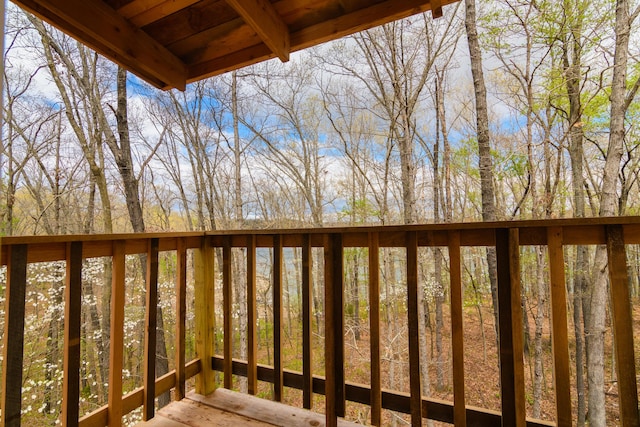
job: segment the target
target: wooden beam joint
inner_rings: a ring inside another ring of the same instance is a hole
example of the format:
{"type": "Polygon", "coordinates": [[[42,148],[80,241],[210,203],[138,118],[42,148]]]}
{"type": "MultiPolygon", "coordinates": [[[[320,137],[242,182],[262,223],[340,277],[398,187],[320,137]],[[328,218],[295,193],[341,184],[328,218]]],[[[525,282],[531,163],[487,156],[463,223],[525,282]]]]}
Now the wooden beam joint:
{"type": "Polygon", "coordinates": [[[227,2],[245,21],[258,35],[274,54],[284,62],[289,61],[290,47],[290,34],[287,26],[284,22],[271,3],[267,0],[227,0],[227,2]]]}

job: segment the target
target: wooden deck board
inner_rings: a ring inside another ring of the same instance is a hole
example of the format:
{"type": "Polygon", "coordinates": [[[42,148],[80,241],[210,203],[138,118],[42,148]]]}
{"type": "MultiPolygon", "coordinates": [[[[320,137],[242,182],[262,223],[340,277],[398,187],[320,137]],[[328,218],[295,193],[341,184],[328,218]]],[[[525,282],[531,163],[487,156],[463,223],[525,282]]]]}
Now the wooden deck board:
{"type": "MultiPolygon", "coordinates": [[[[255,397],[221,388],[207,396],[190,393],[184,400],[173,402],[156,413],[155,418],[138,424],[138,427],[199,427],[212,426],[216,427],[267,426],[297,427],[302,426],[325,426],[325,416],[320,414],[255,397]]],[[[339,419],[338,426],[343,427],[354,427],[358,425],[339,419]]]]}

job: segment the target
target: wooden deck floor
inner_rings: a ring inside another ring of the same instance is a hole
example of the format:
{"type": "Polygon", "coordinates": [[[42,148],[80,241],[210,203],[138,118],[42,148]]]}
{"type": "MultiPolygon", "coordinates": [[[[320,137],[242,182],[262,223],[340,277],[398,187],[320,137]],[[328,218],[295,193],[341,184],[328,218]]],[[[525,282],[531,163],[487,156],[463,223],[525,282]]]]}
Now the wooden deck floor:
{"type": "MultiPolygon", "coordinates": [[[[138,424],[138,427],[206,427],[273,426],[292,427],[298,427],[311,426],[316,427],[325,426],[325,419],[324,415],[247,395],[223,389],[219,389],[207,397],[191,393],[183,400],[172,403],[160,410],[152,420],[138,424]]],[[[339,427],[353,427],[361,425],[339,419],[339,427]]]]}

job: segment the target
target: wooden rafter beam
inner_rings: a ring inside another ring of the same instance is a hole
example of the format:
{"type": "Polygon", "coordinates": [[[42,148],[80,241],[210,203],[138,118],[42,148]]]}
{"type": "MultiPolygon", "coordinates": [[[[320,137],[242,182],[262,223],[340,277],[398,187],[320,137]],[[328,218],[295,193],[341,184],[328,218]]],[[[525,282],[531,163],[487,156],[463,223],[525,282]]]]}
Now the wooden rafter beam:
{"type": "Polygon", "coordinates": [[[431,8],[432,16],[435,20],[435,18],[439,18],[443,16],[442,7],[442,1],[440,0],[431,0],[431,8]]]}
{"type": "Polygon", "coordinates": [[[177,88],[184,91],[186,83],[186,69],[184,63],[160,44],[100,0],[66,0],[62,1],[28,0],[14,0],[17,4],[67,33],[72,35],[95,50],[160,88],[177,88]]]}
{"type": "Polygon", "coordinates": [[[290,46],[290,37],[288,28],[275,9],[268,0],[226,0],[229,5],[233,7],[236,11],[256,32],[265,44],[278,58],[285,62],[289,60],[290,46]]]}
{"type": "MultiPolygon", "coordinates": [[[[325,42],[336,39],[383,24],[423,12],[432,11],[432,2],[428,0],[388,0],[341,16],[291,33],[291,52],[298,51],[325,42]]],[[[208,59],[189,66],[187,81],[193,81],[212,76],[257,63],[275,56],[273,52],[265,46],[260,44],[224,56],[208,59]]],[[[439,5],[443,6],[453,3],[458,0],[439,0],[439,5]]]]}

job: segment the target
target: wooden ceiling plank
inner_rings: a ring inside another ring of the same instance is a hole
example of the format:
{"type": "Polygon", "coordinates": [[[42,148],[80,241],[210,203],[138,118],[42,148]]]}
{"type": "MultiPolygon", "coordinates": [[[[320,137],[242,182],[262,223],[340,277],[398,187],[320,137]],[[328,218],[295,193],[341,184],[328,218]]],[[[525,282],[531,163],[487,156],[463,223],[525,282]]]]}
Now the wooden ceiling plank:
{"type": "Polygon", "coordinates": [[[179,11],[187,8],[201,0],[137,0],[118,9],[118,13],[127,18],[137,27],[142,27],[179,11]]]}
{"type": "Polygon", "coordinates": [[[237,12],[223,0],[202,0],[187,8],[179,11],[147,25],[143,28],[150,36],[158,41],[162,45],[167,46],[178,41],[195,35],[216,26],[222,25],[226,22],[239,18],[237,12]]]}
{"type": "Polygon", "coordinates": [[[275,54],[264,44],[258,44],[222,57],[217,57],[188,67],[188,73],[187,82],[194,82],[201,79],[218,75],[237,69],[258,63],[265,60],[275,58],[275,54]]]}
{"type": "Polygon", "coordinates": [[[29,0],[15,0],[17,4],[71,35],[76,37],[94,49],[159,87],[174,87],[184,91],[186,72],[185,65],[169,51],[141,30],[135,28],[132,24],[101,0],[67,0],[63,1],[29,0]]]}
{"type": "Polygon", "coordinates": [[[143,12],[159,5],[167,1],[168,0],[135,0],[122,6],[117,9],[117,12],[124,17],[128,19],[134,16],[143,12]]]}
{"type": "Polygon", "coordinates": [[[168,45],[167,48],[180,58],[187,64],[197,63],[217,57],[221,57],[257,44],[262,44],[261,40],[254,30],[245,23],[241,18],[237,19],[212,28],[193,36],[168,45]]]}
{"type": "Polygon", "coordinates": [[[272,5],[269,0],[227,0],[227,3],[235,9],[238,13],[256,32],[273,53],[284,62],[289,61],[290,45],[290,34],[287,26],[272,5]]]}
{"type": "MultiPolygon", "coordinates": [[[[431,2],[427,0],[387,0],[366,8],[302,29],[292,34],[292,51],[299,50],[365,30],[387,23],[431,10],[431,2]]],[[[453,3],[458,0],[440,0],[441,6],[453,3]]]]}
{"type": "MultiPolygon", "coordinates": [[[[291,34],[291,52],[301,50],[325,42],[332,40],[419,13],[431,10],[431,2],[426,0],[388,0],[345,15],[304,28],[291,34]]],[[[192,82],[200,79],[217,75],[242,67],[254,64],[274,57],[273,52],[263,45],[256,45],[222,57],[214,57],[197,64],[188,65],[187,81],[192,82]]],[[[458,0],[440,0],[441,6],[453,3],[458,0]]]]}

